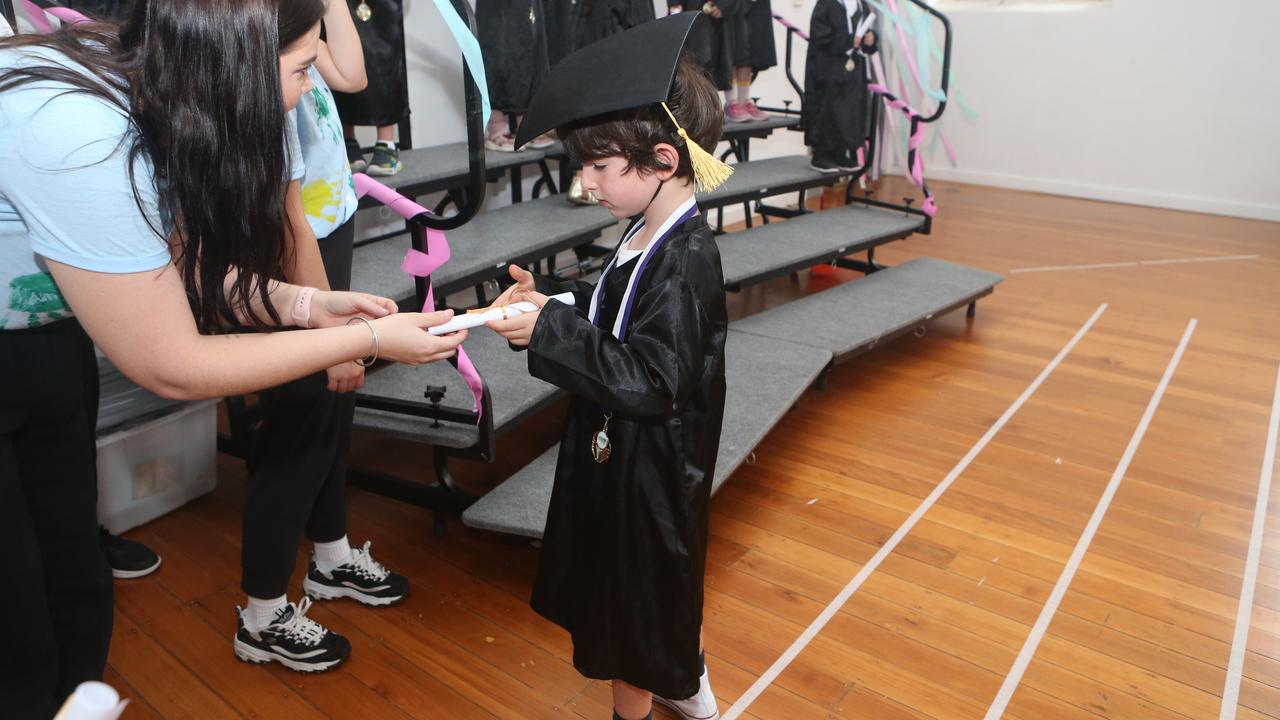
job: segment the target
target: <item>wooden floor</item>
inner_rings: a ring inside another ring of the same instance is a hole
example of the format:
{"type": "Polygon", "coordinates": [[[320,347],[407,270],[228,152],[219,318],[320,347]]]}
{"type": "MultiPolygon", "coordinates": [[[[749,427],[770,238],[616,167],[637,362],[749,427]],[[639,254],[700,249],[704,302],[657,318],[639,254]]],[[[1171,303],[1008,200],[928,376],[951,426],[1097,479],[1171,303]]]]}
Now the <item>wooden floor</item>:
{"type": "MultiPolygon", "coordinates": [[[[996,696],[1132,438],[1191,318],[1199,323],[1121,483],[1004,715],[1022,720],[1218,718],[1229,658],[1280,355],[1280,225],[937,182],[940,215],[932,235],[886,247],[877,259],[892,265],[924,254],[1001,272],[1007,277],[969,323],[961,313],[835,369],[826,392],[809,391],[713,500],[705,620],[710,674],[724,711],[774,663],[1046,367],[1103,302],[1108,307],[1088,333],[829,622],[749,708],[745,717],[786,720],[814,718],[982,718],[996,696]],[[1036,267],[1247,255],[1261,258],[1015,273],[1036,267]]],[[[314,677],[239,663],[230,651],[239,594],[239,532],[244,473],[239,462],[221,457],[218,491],[132,533],[164,555],[164,565],[152,578],[118,582],[116,624],[108,680],[134,700],[125,718],[609,718],[609,687],[577,675],[566,635],[531,612],[527,602],[538,554],[535,544],[450,525],[448,538],[433,538],[427,512],[357,491],[350,492],[352,541],[373,540],[375,557],[410,577],[414,592],[401,606],[377,611],[346,602],[318,604],[312,616],[352,639],[353,657],[337,671],[314,677]]],[[[1280,489],[1270,501],[1236,718],[1280,717],[1280,489]]],[[[557,407],[501,443],[499,463],[457,465],[470,486],[493,485],[555,441],[557,407]]],[[[355,463],[427,477],[431,455],[419,447],[361,436],[355,463]]],[[[783,278],[732,299],[735,314],[748,313],[855,275],[844,270],[830,277],[783,278]]]]}

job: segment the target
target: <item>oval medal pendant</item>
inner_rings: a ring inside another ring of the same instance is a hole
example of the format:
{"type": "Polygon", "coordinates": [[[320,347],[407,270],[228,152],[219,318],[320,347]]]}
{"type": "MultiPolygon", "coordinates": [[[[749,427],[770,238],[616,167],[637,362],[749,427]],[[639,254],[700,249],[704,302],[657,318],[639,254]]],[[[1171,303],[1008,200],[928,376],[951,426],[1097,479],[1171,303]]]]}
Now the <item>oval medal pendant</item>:
{"type": "Polygon", "coordinates": [[[847,72],[851,72],[855,70],[856,64],[854,60],[851,58],[846,61],[845,65],[845,69],[847,72]]]}
{"type": "Polygon", "coordinates": [[[607,462],[611,454],[611,449],[608,436],[606,432],[600,431],[593,436],[592,445],[592,453],[593,457],[597,463],[603,464],[607,462]]]}
{"type": "Polygon", "coordinates": [[[534,10],[532,6],[530,6],[529,13],[529,21],[531,24],[536,24],[536,18],[534,10]]]}
{"type": "Polygon", "coordinates": [[[604,424],[601,430],[593,435],[591,445],[591,450],[593,458],[597,463],[602,464],[606,463],[609,459],[611,454],[611,447],[610,440],[607,433],[609,421],[611,418],[611,414],[606,414],[604,424]]]}
{"type": "Polygon", "coordinates": [[[365,2],[361,2],[356,8],[355,14],[358,19],[363,22],[367,22],[372,16],[372,12],[370,6],[365,2]]]}

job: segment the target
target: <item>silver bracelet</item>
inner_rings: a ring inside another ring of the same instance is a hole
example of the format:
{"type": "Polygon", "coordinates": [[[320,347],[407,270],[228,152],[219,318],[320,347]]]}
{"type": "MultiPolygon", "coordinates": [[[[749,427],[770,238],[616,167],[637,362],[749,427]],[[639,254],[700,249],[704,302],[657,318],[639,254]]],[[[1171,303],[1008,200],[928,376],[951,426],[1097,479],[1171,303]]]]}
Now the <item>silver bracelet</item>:
{"type": "Polygon", "coordinates": [[[371,366],[377,361],[380,349],[379,340],[375,330],[371,322],[367,318],[357,316],[352,318],[348,321],[347,325],[351,325],[358,321],[364,323],[370,330],[372,337],[372,353],[367,357],[355,359],[355,362],[362,367],[366,368],[371,366]]]}

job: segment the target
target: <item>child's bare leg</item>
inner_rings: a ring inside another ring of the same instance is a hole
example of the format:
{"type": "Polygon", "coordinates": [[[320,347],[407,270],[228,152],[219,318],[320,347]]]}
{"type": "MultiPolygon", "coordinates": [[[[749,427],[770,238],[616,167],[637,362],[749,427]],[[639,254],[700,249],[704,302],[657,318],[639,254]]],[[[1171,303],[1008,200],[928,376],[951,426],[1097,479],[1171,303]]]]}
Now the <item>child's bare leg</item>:
{"type": "Polygon", "coordinates": [[[397,125],[387,125],[385,126],[381,126],[377,128],[377,140],[390,142],[394,140],[394,136],[397,125]]]}
{"type": "Polygon", "coordinates": [[[652,711],[652,694],[630,685],[620,680],[615,679],[612,683],[613,692],[614,712],[625,720],[644,720],[652,711]]]}

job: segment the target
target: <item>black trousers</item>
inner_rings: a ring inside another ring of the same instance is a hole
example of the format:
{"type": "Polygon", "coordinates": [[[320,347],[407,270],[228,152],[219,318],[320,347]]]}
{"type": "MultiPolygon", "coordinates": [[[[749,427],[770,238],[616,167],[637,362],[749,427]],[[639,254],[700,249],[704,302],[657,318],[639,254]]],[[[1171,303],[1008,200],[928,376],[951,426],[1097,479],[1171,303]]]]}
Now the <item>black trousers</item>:
{"type": "MultiPolygon", "coordinates": [[[[332,542],[346,535],[346,475],[355,395],[328,392],[326,373],[320,372],[259,393],[261,421],[254,433],[249,464],[250,473],[242,529],[242,589],[250,596],[267,599],[285,595],[295,566],[299,542],[304,535],[313,542],[332,542]]],[[[330,286],[336,290],[349,289],[354,220],[350,220],[319,243],[330,286]]]]}
{"type": "Polygon", "coordinates": [[[98,535],[94,424],[96,420],[98,372],[91,342],[76,320],[64,320],[33,329],[0,331],[0,547],[5,551],[7,579],[0,600],[0,704],[6,717],[48,719],[79,682],[101,679],[107,657],[113,620],[112,578],[98,535]]]}

